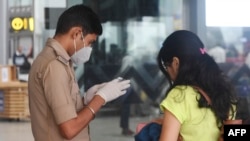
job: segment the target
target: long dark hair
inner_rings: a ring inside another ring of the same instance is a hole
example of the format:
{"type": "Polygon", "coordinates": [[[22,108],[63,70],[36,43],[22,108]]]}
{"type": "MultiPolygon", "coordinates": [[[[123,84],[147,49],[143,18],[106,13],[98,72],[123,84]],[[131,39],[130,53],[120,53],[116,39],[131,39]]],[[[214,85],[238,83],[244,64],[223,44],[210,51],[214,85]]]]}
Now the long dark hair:
{"type": "MultiPolygon", "coordinates": [[[[175,57],[179,58],[180,63],[178,73],[176,79],[171,85],[169,91],[173,88],[178,85],[186,85],[197,86],[204,90],[210,98],[212,103],[210,107],[215,114],[217,118],[218,124],[224,120],[228,119],[230,109],[234,113],[232,104],[236,104],[237,99],[235,90],[230,80],[220,69],[212,57],[207,54],[203,44],[197,35],[189,31],[185,30],[180,30],[174,32],[165,39],[159,52],[157,59],[160,70],[165,74],[169,81],[171,81],[169,76],[165,69],[164,70],[164,65],[172,63],[172,58],[175,57]]],[[[205,98],[201,97],[198,101],[199,107],[208,107],[205,98]]]]}

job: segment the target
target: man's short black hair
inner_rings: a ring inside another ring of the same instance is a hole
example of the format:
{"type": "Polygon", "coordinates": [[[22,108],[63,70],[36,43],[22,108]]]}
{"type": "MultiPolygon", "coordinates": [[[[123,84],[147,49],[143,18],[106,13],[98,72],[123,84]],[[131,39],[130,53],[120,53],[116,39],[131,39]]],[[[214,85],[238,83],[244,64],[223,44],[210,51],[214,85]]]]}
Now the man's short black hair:
{"type": "Polygon", "coordinates": [[[75,5],[69,8],[63,12],[60,16],[58,20],[55,34],[64,34],[68,32],[72,27],[82,27],[83,29],[83,33],[84,35],[92,33],[99,35],[103,34],[102,33],[102,26],[99,18],[95,12],[90,8],[82,4],[78,4],[80,5],[75,5]]]}

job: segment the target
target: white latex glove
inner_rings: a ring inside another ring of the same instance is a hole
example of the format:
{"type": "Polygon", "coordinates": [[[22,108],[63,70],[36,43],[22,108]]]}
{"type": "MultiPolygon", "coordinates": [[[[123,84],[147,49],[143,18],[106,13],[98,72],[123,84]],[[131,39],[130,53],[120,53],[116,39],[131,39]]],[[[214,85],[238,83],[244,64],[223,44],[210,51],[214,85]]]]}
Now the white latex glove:
{"type": "Polygon", "coordinates": [[[87,105],[88,105],[88,104],[92,99],[98,90],[103,87],[106,83],[103,83],[95,85],[88,89],[84,96],[84,104],[87,105]]]}
{"type": "Polygon", "coordinates": [[[126,89],[130,87],[130,80],[124,80],[120,77],[117,78],[111,81],[106,83],[106,85],[99,89],[96,94],[97,95],[101,96],[105,101],[105,103],[106,103],[113,100],[126,93],[127,90],[126,89]]]}

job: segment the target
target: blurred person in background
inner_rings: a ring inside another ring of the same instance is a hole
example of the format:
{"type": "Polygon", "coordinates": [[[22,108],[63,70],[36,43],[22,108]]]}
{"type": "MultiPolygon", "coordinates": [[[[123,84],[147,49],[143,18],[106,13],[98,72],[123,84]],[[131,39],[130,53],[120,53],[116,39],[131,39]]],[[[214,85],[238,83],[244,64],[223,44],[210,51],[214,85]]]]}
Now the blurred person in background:
{"type": "Polygon", "coordinates": [[[22,73],[28,74],[29,70],[30,70],[31,64],[28,59],[29,58],[32,51],[32,48],[30,48],[29,53],[26,55],[25,53],[24,55],[23,48],[22,46],[18,46],[14,54],[13,55],[12,62],[13,60],[13,65],[17,66],[19,68],[19,72],[22,73]]]}
{"type": "Polygon", "coordinates": [[[226,52],[225,48],[221,45],[217,44],[219,45],[217,45],[209,50],[208,53],[212,58],[213,56],[213,60],[214,59],[216,63],[225,63],[226,61],[226,52]]]}
{"type": "Polygon", "coordinates": [[[127,136],[132,136],[134,135],[134,131],[130,129],[129,124],[129,120],[131,112],[131,105],[133,102],[132,98],[134,98],[131,96],[136,95],[133,90],[131,86],[127,91],[127,93],[120,97],[121,101],[120,122],[120,126],[122,130],[122,135],[127,136]]]}

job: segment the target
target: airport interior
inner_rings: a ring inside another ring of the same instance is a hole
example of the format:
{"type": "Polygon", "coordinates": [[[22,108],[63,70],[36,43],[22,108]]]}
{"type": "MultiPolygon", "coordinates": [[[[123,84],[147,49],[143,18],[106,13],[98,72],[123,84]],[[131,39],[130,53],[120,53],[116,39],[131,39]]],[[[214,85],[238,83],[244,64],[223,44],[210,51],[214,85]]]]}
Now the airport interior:
{"type": "Polygon", "coordinates": [[[156,58],[163,41],[168,35],[177,30],[189,30],[197,34],[205,45],[207,51],[214,59],[224,73],[228,75],[236,89],[238,95],[244,102],[244,107],[246,115],[250,120],[250,20],[248,17],[250,0],[210,0],[0,0],[0,29],[1,33],[0,46],[0,141],[34,141],[31,129],[28,96],[28,86],[29,70],[34,60],[45,45],[47,38],[54,36],[58,18],[65,9],[77,4],[85,4],[94,10],[100,18],[103,29],[102,35],[98,37],[96,42],[93,46],[93,50],[90,59],[87,63],[76,66],[74,66],[75,76],[82,96],[84,96],[84,92],[93,85],[112,80],[117,77],[121,77],[131,80],[131,87],[128,92],[130,93],[125,99],[120,97],[104,105],[90,124],[90,135],[92,141],[133,141],[137,126],[137,124],[149,121],[157,117],[162,115],[159,105],[165,96],[166,92],[169,87],[169,83],[158,67],[156,58]],[[27,67],[22,67],[17,64],[24,60],[17,59],[14,54],[21,48],[23,55],[27,56],[27,67]],[[122,115],[121,108],[125,108],[127,119],[125,119],[129,128],[129,132],[124,132],[120,126],[122,115]]]}

